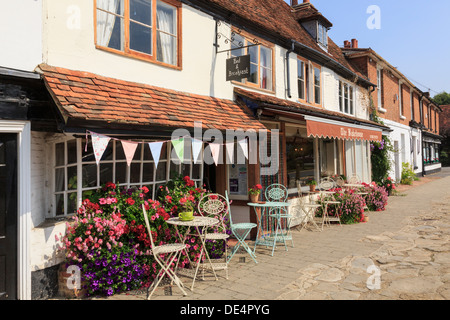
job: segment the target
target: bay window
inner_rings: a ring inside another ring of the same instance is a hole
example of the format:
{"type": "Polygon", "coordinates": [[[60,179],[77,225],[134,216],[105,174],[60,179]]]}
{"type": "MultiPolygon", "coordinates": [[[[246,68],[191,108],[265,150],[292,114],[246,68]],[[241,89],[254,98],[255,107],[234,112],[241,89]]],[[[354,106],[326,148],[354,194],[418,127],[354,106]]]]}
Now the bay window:
{"type": "MultiPolygon", "coordinates": [[[[173,176],[174,172],[190,177],[198,187],[202,187],[203,175],[203,161],[193,162],[191,152],[185,153],[183,162],[171,156],[172,149],[170,143],[164,143],[161,152],[157,168],[147,143],[139,143],[129,167],[120,140],[111,139],[97,166],[90,138],[85,152],[86,139],[75,138],[57,142],[53,146],[53,203],[52,216],[63,216],[75,213],[82,201],[107,182],[112,182],[119,186],[128,188],[133,187],[139,188],[145,186],[149,189],[149,197],[156,199],[158,188],[166,184],[173,176]]],[[[185,143],[190,143],[186,138],[185,143]]]]}
{"type": "Polygon", "coordinates": [[[181,6],[179,2],[175,0],[96,0],[96,46],[103,49],[130,56],[173,66],[179,66],[180,35],[178,34],[181,11],[181,6]]]}

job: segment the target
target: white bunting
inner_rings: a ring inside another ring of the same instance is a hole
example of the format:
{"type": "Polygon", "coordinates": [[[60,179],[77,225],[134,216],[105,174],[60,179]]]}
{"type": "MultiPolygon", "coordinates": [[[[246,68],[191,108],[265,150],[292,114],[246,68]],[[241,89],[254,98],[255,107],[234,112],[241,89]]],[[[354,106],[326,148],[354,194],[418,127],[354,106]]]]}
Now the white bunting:
{"type": "Polygon", "coordinates": [[[97,165],[98,165],[101,158],[103,154],[106,149],[109,142],[111,138],[103,135],[92,132],[91,133],[92,144],[96,161],[97,165]]]}
{"type": "Polygon", "coordinates": [[[217,166],[219,158],[220,148],[220,144],[210,143],[210,148],[211,152],[214,162],[216,165],[217,166]]]}
{"type": "Polygon", "coordinates": [[[239,146],[240,144],[241,148],[243,151],[245,158],[248,159],[248,147],[247,140],[245,139],[239,141],[239,146]]]}
{"type": "Polygon", "coordinates": [[[155,165],[155,168],[159,167],[158,166],[159,161],[163,142],[151,142],[153,143],[148,143],[155,165]]]}
{"type": "Polygon", "coordinates": [[[203,142],[199,140],[192,138],[192,149],[193,159],[194,163],[197,163],[198,158],[202,149],[203,142]]]}
{"type": "Polygon", "coordinates": [[[234,160],[234,142],[229,142],[231,143],[226,143],[226,148],[229,160],[228,164],[233,164],[234,160]]]}

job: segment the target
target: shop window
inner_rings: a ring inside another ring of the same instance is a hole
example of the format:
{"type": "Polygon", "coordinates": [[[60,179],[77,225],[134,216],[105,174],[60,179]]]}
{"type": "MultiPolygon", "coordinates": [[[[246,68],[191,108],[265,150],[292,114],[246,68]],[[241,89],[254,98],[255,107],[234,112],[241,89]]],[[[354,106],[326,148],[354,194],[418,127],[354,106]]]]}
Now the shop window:
{"type": "Polygon", "coordinates": [[[239,81],[245,84],[251,86],[272,91],[273,89],[273,51],[271,47],[260,43],[257,45],[252,41],[239,34],[235,34],[234,40],[231,44],[232,51],[231,51],[231,57],[246,55],[250,55],[250,74],[249,78],[239,81]]]}
{"type": "Polygon", "coordinates": [[[300,181],[301,185],[305,187],[305,182],[310,178],[314,178],[314,170],[315,166],[314,155],[314,146],[313,139],[307,138],[306,132],[306,128],[302,127],[290,127],[286,134],[286,156],[288,188],[292,189],[297,187],[297,182],[300,181]]]}
{"type": "Polygon", "coordinates": [[[160,159],[156,168],[148,145],[140,142],[129,167],[120,141],[111,139],[98,165],[96,163],[90,138],[88,142],[86,152],[85,149],[86,139],[72,139],[54,144],[53,199],[54,207],[53,216],[63,216],[75,213],[82,201],[102,185],[108,182],[113,182],[120,186],[140,188],[145,185],[149,190],[149,195],[155,200],[158,188],[168,182],[173,172],[190,176],[197,186],[202,186],[203,174],[203,161],[194,164],[189,152],[182,163],[172,160],[168,161],[172,146],[168,143],[164,143],[161,152],[160,159]]]}
{"type": "Polygon", "coordinates": [[[96,44],[98,48],[102,48],[125,55],[173,66],[179,66],[179,52],[181,35],[178,34],[181,10],[181,6],[179,2],[175,0],[96,0],[96,44]]]}

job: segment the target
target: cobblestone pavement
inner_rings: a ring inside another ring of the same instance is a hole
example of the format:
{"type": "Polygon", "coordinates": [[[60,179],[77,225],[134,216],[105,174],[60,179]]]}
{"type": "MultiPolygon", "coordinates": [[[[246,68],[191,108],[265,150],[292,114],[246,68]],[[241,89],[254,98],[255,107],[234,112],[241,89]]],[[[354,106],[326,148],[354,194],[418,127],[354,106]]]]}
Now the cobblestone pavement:
{"type": "MultiPolygon", "coordinates": [[[[287,252],[283,246],[276,248],[274,256],[270,255],[271,250],[261,246],[256,249],[258,264],[254,263],[248,255],[236,254],[229,266],[229,279],[224,279],[224,272],[218,271],[219,281],[207,274],[204,279],[196,281],[194,291],[189,291],[185,298],[176,286],[172,287],[172,295],[165,295],[166,291],[162,288],[156,291],[151,300],[334,300],[371,300],[375,299],[406,300],[426,299],[431,300],[450,300],[450,177],[447,170],[428,182],[409,189],[396,196],[390,196],[386,211],[380,212],[368,212],[369,222],[360,224],[325,227],[322,232],[306,230],[293,230],[294,246],[289,245],[287,252]],[[240,257],[245,258],[245,262],[240,261],[240,257]]],[[[122,300],[145,299],[145,293],[140,292],[111,296],[107,300],[122,300]]],[[[188,284],[189,278],[181,278],[188,284]]]]}

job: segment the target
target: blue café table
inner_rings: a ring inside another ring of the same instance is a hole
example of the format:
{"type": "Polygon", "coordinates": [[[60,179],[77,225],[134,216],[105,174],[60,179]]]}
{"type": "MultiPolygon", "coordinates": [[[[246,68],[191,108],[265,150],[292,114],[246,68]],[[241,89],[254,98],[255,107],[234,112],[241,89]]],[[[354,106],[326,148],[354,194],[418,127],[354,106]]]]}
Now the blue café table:
{"type": "Polygon", "coordinates": [[[258,202],[256,203],[246,203],[250,206],[253,207],[257,218],[258,229],[255,244],[254,253],[257,245],[272,246],[272,257],[277,242],[283,242],[287,251],[286,241],[291,241],[293,245],[292,236],[290,232],[289,220],[292,216],[287,213],[286,209],[291,204],[287,202],[258,202]],[[260,216],[257,211],[258,208],[262,210],[260,216]],[[280,221],[285,220],[283,225],[280,221]]]}

